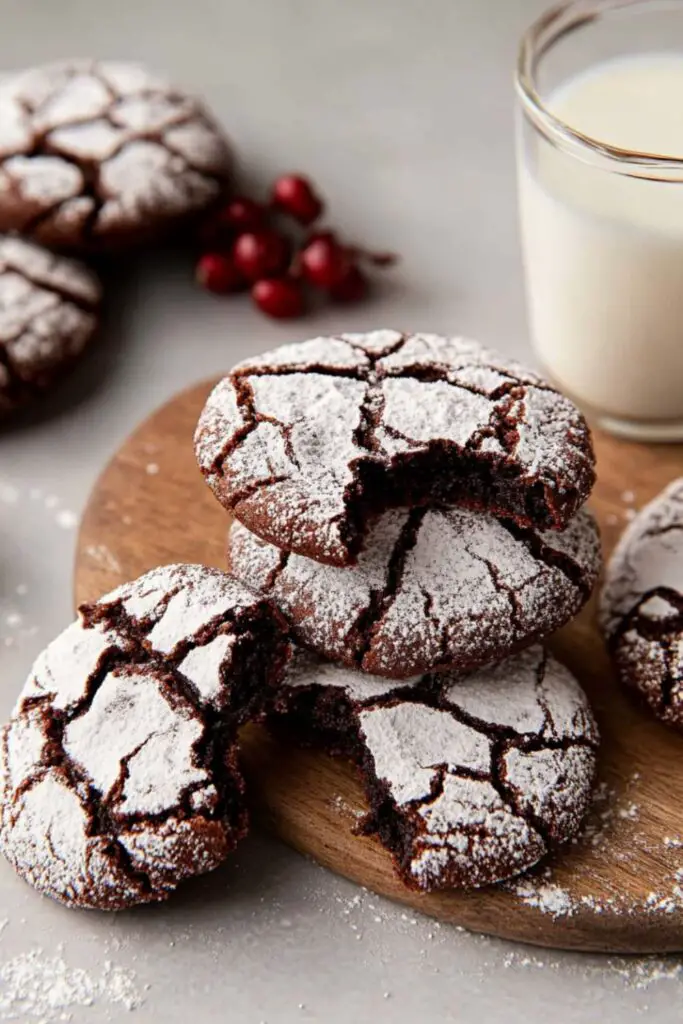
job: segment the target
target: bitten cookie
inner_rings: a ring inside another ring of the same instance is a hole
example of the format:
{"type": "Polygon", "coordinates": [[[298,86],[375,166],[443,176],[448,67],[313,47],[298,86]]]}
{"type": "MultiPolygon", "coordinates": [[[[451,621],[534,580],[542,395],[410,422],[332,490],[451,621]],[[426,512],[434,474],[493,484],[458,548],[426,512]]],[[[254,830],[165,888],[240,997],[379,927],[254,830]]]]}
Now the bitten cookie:
{"type": "Polygon", "coordinates": [[[81,263],[53,254],[39,246],[12,236],[0,236],[0,420],[34,401],[51,388],[73,365],[89,342],[98,324],[101,289],[97,277],[81,263]]]}
{"type": "Polygon", "coordinates": [[[369,515],[387,508],[435,503],[460,505],[505,516],[525,526],[562,528],[588,496],[594,480],[592,442],[586,422],[572,403],[532,373],[469,340],[387,330],[322,338],[287,346],[239,364],[212,392],[201,415],[195,437],[198,462],[214,494],[252,532],[281,548],[338,566],[355,562],[369,515]]]}
{"type": "Polygon", "coordinates": [[[650,504],[643,508],[625,530],[607,566],[605,582],[600,601],[600,620],[620,681],[646,704],[659,719],[683,730],[683,477],[669,484],[650,504]]]}
{"type": "Polygon", "coordinates": [[[296,735],[331,752],[348,754],[358,766],[371,809],[361,831],[376,835],[392,854],[400,877],[409,887],[426,890],[454,887],[476,887],[506,879],[523,872],[577,833],[589,803],[595,776],[598,732],[587,698],[569,671],[538,646],[500,663],[461,678],[429,677],[401,685],[324,664],[311,655],[297,655],[284,688],[285,720],[296,735]]]}
{"type": "Polygon", "coordinates": [[[247,821],[236,744],[236,727],[267,710],[279,687],[289,651],[281,618],[270,606],[229,575],[200,566],[174,565],[156,569],[80,610],[79,617],[38,658],[1,739],[0,786],[0,847],[17,872],[38,890],[72,906],[114,910],[167,898],[183,879],[217,868],[245,833],[247,821]]]}
{"type": "Polygon", "coordinates": [[[123,63],[76,60],[38,67],[5,77],[0,85],[0,230],[14,230],[51,246],[85,249],[127,246],[150,241],[167,234],[170,228],[218,200],[231,170],[231,152],[225,136],[200,103],[140,67],[123,63]]]}
{"type": "Polygon", "coordinates": [[[236,576],[274,600],[290,621],[294,637],[301,644],[330,659],[367,672],[398,679],[443,668],[464,670],[487,664],[552,633],[572,618],[587,600],[598,577],[601,563],[599,534],[593,515],[582,509],[565,530],[537,533],[481,513],[458,509],[420,509],[387,511],[371,524],[354,569],[334,567],[279,550],[234,521],[228,536],[228,562],[236,576]]]}

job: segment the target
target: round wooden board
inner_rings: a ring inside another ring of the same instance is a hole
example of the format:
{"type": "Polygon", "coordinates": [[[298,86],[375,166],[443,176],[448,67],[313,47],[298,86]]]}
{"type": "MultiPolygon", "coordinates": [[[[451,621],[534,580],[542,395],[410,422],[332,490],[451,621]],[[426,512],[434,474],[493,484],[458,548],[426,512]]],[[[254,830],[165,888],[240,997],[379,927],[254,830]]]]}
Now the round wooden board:
{"type": "MultiPolygon", "coordinates": [[[[545,946],[573,949],[630,952],[683,950],[683,881],[676,880],[683,861],[683,738],[660,726],[631,704],[616,687],[597,631],[592,606],[552,640],[551,646],[585,684],[596,709],[603,736],[600,773],[607,799],[596,804],[584,837],[553,864],[549,882],[541,874],[531,881],[531,894],[497,887],[466,893],[451,891],[423,896],[407,890],[395,876],[389,856],[375,840],[354,836],[354,825],[365,804],[355,773],[344,761],[285,746],[254,726],[245,731],[243,752],[255,816],[292,846],[339,873],[416,910],[474,930],[545,946]]],[[[224,567],[227,517],[202,480],[193,455],[192,438],[196,420],[212,382],[206,382],[176,396],[140,426],[115,455],[96,484],[81,523],[75,566],[76,603],[91,599],[159,564],[183,560],[224,567]]],[[[598,482],[591,503],[600,520],[607,554],[624,524],[623,490],[634,490],[640,506],[683,469],[683,448],[670,446],[655,448],[623,443],[598,434],[598,482]]]]}

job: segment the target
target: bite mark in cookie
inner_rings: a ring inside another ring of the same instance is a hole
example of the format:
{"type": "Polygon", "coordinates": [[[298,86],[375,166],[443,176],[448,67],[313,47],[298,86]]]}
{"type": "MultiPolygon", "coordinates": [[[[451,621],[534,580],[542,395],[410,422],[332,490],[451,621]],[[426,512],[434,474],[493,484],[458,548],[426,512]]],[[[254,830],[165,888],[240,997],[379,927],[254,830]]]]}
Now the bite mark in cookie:
{"type": "Polygon", "coordinates": [[[324,664],[310,655],[297,656],[292,665],[284,688],[285,720],[295,734],[334,753],[346,754],[357,763],[371,809],[362,830],[377,836],[393,855],[398,872],[407,885],[423,890],[481,886],[520,874],[576,834],[587,809],[595,777],[598,733],[586,696],[569,672],[539,646],[465,677],[424,677],[402,685],[390,680],[378,680],[324,664]]]}
{"type": "Polygon", "coordinates": [[[356,559],[370,515],[389,508],[433,503],[454,504],[507,517],[524,526],[560,528],[566,525],[590,492],[594,479],[594,460],[588,425],[573,404],[534,374],[469,340],[386,330],[318,339],[282,348],[239,364],[213,391],[200,418],[195,438],[198,462],[215,495],[251,531],[279,547],[331,564],[348,565],[356,559]]]}
{"type": "Polygon", "coordinates": [[[50,252],[42,247],[15,237],[0,235],[0,420],[37,400],[44,393],[50,390],[78,359],[88,344],[98,324],[101,289],[98,279],[85,265],[50,252]]]}
{"type": "Polygon", "coordinates": [[[218,200],[226,185],[231,169],[231,152],[224,135],[199,102],[135,65],[104,61],[71,61],[33,68],[4,78],[0,86],[0,229],[16,231],[51,246],[85,249],[140,244],[168,233],[169,229],[218,200]]]}
{"type": "Polygon", "coordinates": [[[600,621],[621,682],[634,693],[663,721],[683,730],[683,477],[672,482],[650,503],[642,509],[624,531],[607,567],[605,582],[600,601],[600,621]]]}
{"type": "Polygon", "coordinates": [[[1,738],[0,781],[0,848],[19,874],[40,891],[70,905],[112,910],[167,898],[183,879],[218,867],[246,831],[244,785],[237,760],[236,729],[245,721],[263,716],[275,698],[290,650],[279,614],[231,576],[202,566],[176,565],[156,569],[80,610],[79,617],[39,656],[1,738]]]}
{"type": "Polygon", "coordinates": [[[325,657],[373,674],[399,679],[430,671],[449,668],[463,671],[497,660],[552,633],[572,618],[587,600],[598,577],[601,562],[599,533],[592,514],[582,509],[563,531],[535,532],[483,514],[460,509],[420,508],[385,512],[371,523],[354,569],[325,565],[296,554],[279,551],[234,520],[228,537],[228,560],[234,574],[272,599],[288,618],[296,641],[325,657]]]}

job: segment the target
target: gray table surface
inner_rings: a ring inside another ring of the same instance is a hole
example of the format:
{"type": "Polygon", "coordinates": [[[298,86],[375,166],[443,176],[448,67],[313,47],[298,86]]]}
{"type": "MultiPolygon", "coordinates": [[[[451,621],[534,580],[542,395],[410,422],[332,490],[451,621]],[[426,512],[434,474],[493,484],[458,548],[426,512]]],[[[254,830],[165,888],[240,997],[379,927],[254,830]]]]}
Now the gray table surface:
{"type": "MultiPolygon", "coordinates": [[[[0,713],[7,713],[36,653],[72,616],[71,572],[76,518],[102,465],[136,423],[180,387],[224,370],[240,357],[291,339],[329,330],[392,326],[471,334],[512,354],[528,357],[515,205],[511,71],[518,34],[543,5],[543,0],[217,0],[173,4],[162,0],[0,0],[0,67],[13,68],[58,57],[91,55],[141,59],[205,95],[238,143],[245,171],[262,183],[283,169],[303,168],[321,182],[337,223],[353,239],[402,252],[404,259],[372,302],[344,313],[327,309],[304,323],[277,325],[264,320],[243,299],[216,301],[193,286],[188,260],[171,254],[148,257],[126,268],[110,286],[110,314],[100,346],[42,420],[3,435],[0,445],[0,713]]],[[[69,912],[39,897],[0,863],[0,1020],[155,1021],[294,1022],[545,1021],[550,1013],[561,1022],[680,1020],[680,964],[675,960],[634,961],[537,951],[434,925],[331,875],[266,836],[250,837],[226,869],[187,886],[167,907],[112,916],[69,912]]]]}

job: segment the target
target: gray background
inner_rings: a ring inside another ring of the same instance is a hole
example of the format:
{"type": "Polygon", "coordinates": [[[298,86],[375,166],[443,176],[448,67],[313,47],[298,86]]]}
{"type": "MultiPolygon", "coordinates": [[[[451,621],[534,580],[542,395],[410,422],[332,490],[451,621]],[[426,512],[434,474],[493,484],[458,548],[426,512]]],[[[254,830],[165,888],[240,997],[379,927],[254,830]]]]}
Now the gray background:
{"type": "MultiPolygon", "coordinates": [[[[471,334],[515,355],[528,356],[515,207],[511,77],[517,38],[544,0],[337,0],[193,0],[189,5],[153,0],[0,0],[0,67],[10,68],[60,57],[90,55],[141,59],[204,94],[237,142],[245,170],[261,183],[283,169],[303,168],[320,183],[339,227],[352,239],[401,252],[403,260],[373,301],[343,313],[327,309],[305,322],[276,326],[253,311],[246,299],[216,300],[194,287],[188,258],[163,253],[127,267],[110,286],[110,314],[100,346],[42,420],[5,433],[0,441],[0,713],[6,714],[36,653],[70,619],[74,522],[101,467],[134,425],[165,398],[196,379],[220,373],[245,354],[327,330],[391,326],[471,334]]],[[[253,1022],[448,1021],[562,1022],[680,1020],[680,965],[545,953],[477,937],[415,917],[329,874],[266,837],[253,836],[224,871],[190,885],[167,907],[109,917],[68,911],[38,897],[0,863],[0,1019],[95,1021],[126,1018],[137,1021],[253,1022]]]]}

